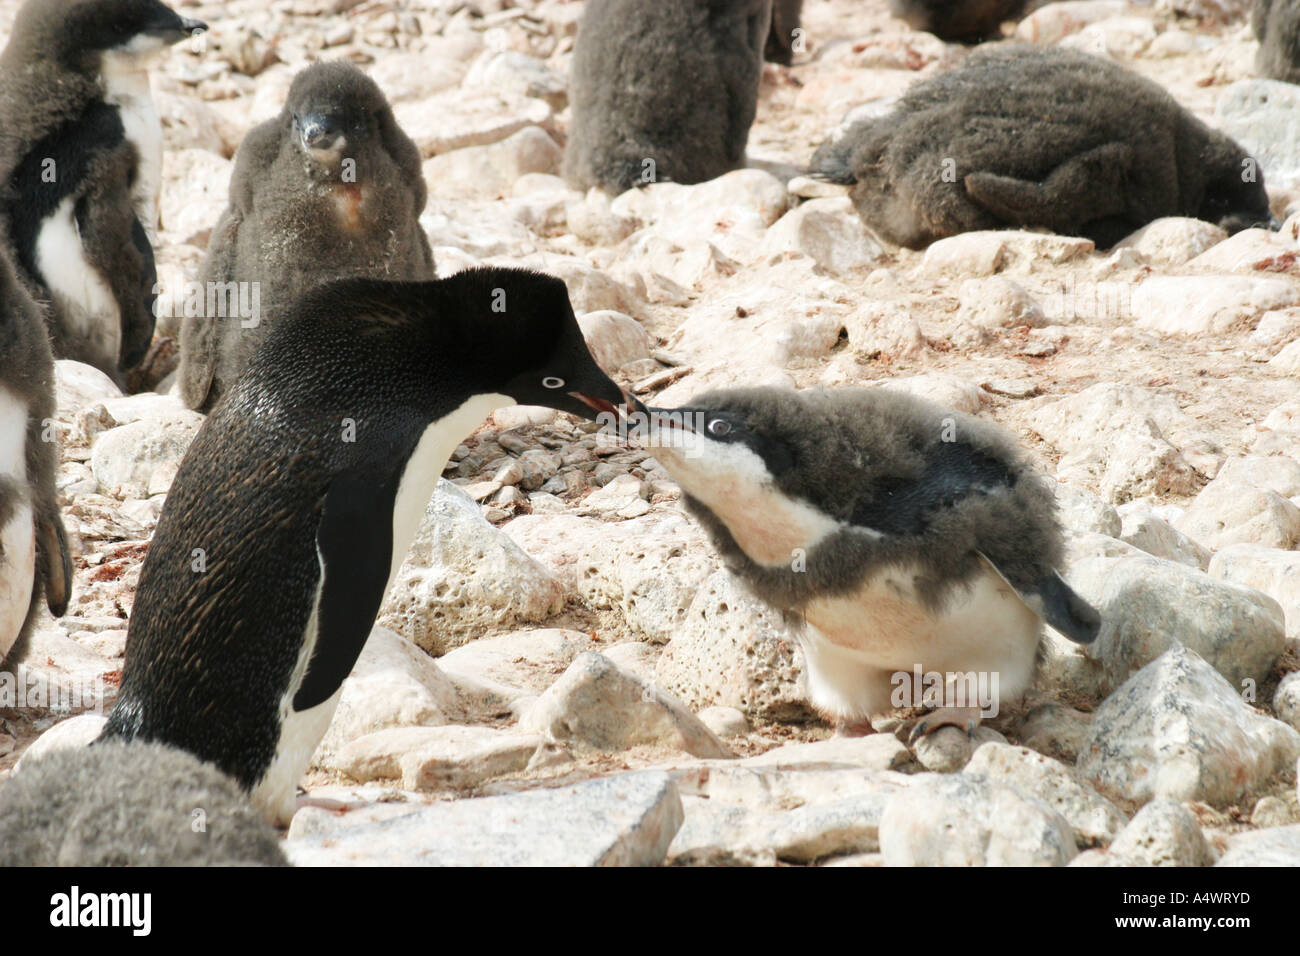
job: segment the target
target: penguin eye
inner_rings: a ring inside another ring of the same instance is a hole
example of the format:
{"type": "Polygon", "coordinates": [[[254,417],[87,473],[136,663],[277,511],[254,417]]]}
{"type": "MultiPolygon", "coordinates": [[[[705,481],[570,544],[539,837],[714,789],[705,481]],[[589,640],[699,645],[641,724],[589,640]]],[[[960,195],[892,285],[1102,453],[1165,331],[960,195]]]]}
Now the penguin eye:
{"type": "Polygon", "coordinates": [[[708,423],[707,429],[709,433],[715,437],[723,437],[731,432],[732,428],[730,423],[722,419],[714,419],[708,423]]]}
{"type": "Polygon", "coordinates": [[[549,376],[542,379],[542,386],[548,389],[558,389],[564,387],[565,383],[563,379],[553,376],[549,376]]]}

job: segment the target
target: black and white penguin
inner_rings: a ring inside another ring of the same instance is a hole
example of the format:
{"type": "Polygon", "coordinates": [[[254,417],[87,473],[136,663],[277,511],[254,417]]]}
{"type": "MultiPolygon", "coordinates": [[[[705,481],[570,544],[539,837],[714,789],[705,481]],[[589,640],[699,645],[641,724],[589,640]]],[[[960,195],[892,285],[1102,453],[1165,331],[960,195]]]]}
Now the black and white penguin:
{"type": "Polygon", "coordinates": [[[59,749],[29,763],[0,787],[0,866],[174,866],[289,865],[276,832],[257,812],[235,782],[210,765],[181,750],[156,743],[109,741],[86,747],[59,749]]]}
{"type": "Polygon", "coordinates": [[[812,160],[813,174],[847,186],[862,220],[890,242],[916,249],[961,232],[1042,226],[1060,234],[1088,237],[1105,249],[1156,218],[1187,215],[1215,223],[1232,233],[1255,225],[1274,226],[1261,169],[1238,143],[1197,119],[1158,84],[1108,60],[1073,50],[1000,42],[975,50],[958,67],[911,86],[889,114],[862,121],[818,149],[812,160]]]}
{"type": "Polygon", "coordinates": [[[711,179],[743,165],[749,130],[755,117],[764,50],[772,25],[772,0],[588,0],[579,29],[569,80],[572,116],[564,162],[564,176],[580,188],[598,186],[616,192],[652,182],[667,181],[691,184],[711,179]]]}
{"type": "MultiPolygon", "coordinates": [[[[731,569],[758,597],[801,623],[809,699],[846,731],[868,732],[872,715],[888,712],[899,674],[997,674],[999,699],[1014,700],[1032,681],[1043,620],[1074,641],[1088,644],[1099,633],[1099,617],[1059,576],[1063,547],[1052,490],[1029,469],[1009,437],[993,425],[913,397],[877,388],[792,391],[769,387],[708,392],[680,409],[652,410],[647,446],[682,488],[687,506],[706,528],[731,569]]],[[[973,730],[980,708],[948,706],[923,719],[913,731],[924,733],[948,722],[973,730]]]]}
{"type": "Polygon", "coordinates": [[[450,453],[493,409],[516,403],[547,406],[594,419],[629,400],[591,359],[561,280],[520,270],[484,268],[421,284],[351,278],[317,288],[277,322],[237,383],[210,414],[178,470],[144,564],[129,627],[121,690],[104,735],[163,741],[188,750],[237,778],[268,817],[285,823],[293,813],[296,786],[331,718],[343,683],[362,649],[388,586],[399,568],[450,453]]]}
{"type": "Polygon", "coordinates": [[[997,36],[1003,22],[1019,19],[1028,4],[1028,0],[890,0],[890,12],[916,30],[928,32],[944,40],[972,43],[997,36]]]}
{"type": "Polygon", "coordinates": [[[66,610],[72,578],[70,558],[56,490],[57,446],[50,425],[55,413],[55,386],[54,367],[42,314],[13,273],[6,255],[0,250],[0,670],[22,659],[30,632],[43,599],[52,614],[60,615],[66,610]]]}
{"type": "Polygon", "coordinates": [[[158,50],[207,27],[200,21],[183,18],[157,0],[29,0],[17,14],[8,44],[0,58],[0,216],[16,265],[37,300],[49,303],[49,328],[55,356],[91,363],[118,380],[144,357],[153,338],[156,273],[150,235],[154,228],[162,158],[161,124],[150,94],[146,62],[158,50]]]}
{"type": "Polygon", "coordinates": [[[418,149],[397,124],[385,96],[376,83],[349,62],[313,64],[294,77],[283,112],[249,132],[237,153],[228,207],[215,228],[199,278],[204,289],[223,293],[223,301],[212,295],[213,314],[188,318],[182,323],[180,386],[182,400],[191,408],[206,411],[229,389],[269,330],[298,298],[312,287],[335,278],[356,277],[417,281],[435,278],[432,253],[419,219],[428,198],[418,149]],[[256,284],[258,315],[249,320],[232,307],[231,289],[237,297],[242,283],[250,292],[256,284]]]}

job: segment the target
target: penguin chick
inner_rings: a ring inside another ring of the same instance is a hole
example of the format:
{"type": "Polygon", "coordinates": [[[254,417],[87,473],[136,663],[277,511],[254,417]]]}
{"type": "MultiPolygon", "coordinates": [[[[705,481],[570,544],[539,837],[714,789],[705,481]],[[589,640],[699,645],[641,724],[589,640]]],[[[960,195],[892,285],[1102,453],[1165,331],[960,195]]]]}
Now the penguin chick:
{"type": "Polygon", "coordinates": [[[890,0],[890,11],[893,16],[906,22],[912,29],[930,33],[944,40],[973,43],[998,35],[1002,23],[1020,18],[1027,4],[1027,0],[890,0]]]}
{"type": "Polygon", "coordinates": [[[149,232],[154,229],[162,158],[161,124],[149,91],[146,61],[163,47],[206,27],[201,21],[183,18],[157,0],[29,0],[18,12],[8,44],[0,58],[0,220],[15,264],[35,298],[48,305],[48,326],[55,356],[90,363],[124,384],[124,373],[142,361],[153,339],[156,272],[149,232]]]}
{"type": "Polygon", "coordinates": [[[181,326],[180,394],[189,407],[207,412],[234,382],[270,329],[302,294],[328,279],[355,277],[419,281],[436,277],[429,243],[418,221],[428,198],[418,149],[397,124],[387,100],[377,84],[356,67],[344,62],[317,63],[296,74],[281,114],[249,131],[237,154],[229,194],[229,204],[215,228],[199,277],[210,314],[189,318],[181,326]],[[257,301],[257,315],[242,317],[234,306],[242,288],[247,302],[257,301]]]}
{"type": "Polygon", "coordinates": [[[1259,43],[1255,65],[1256,71],[1259,75],[1290,83],[1300,82],[1300,3],[1295,0],[1256,0],[1252,9],[1252,30],[1259,43]]]}
{"type": "MultiPolygon", "coordinates": [[[[1063,549],[1052,492],[1027,466],[1009,438],[989,423],[884,389],[789,390],[750,388],[709,392],[679,410],[651,410],[650,444],[734,573],[762,600],[806,623],[801,630],[810,700],[841,726],[869,730],[871,715],[889,710],[897,674],[927,673],[996,675],[1001,700],[1019,697],[1032,680],[1042,619],[1079,644],[1094,640],[1100,617],[1058,575],[1063,549]]],[[[979,712],[959,705],[942,710],[920,725],[925,733],[947,722],[973,728],[979,712]]]]}
{"type": "Polygon", "coordinates": [[[58,463],[57,446],[47,425],[55,416],[55,387],[54,368],[42,314],[15,276],[5,254],[0,249],[0,669],[22,659],[42,600],[56,617],[66,610],[72,576],[67,540],[60,513],[55,481],[58,463]]]}
{"type": "Polygon", "coordinates": [[[766,61],[789,66],[792,62],[797,36],[796,31],[801,30],[801,17],[803,0],[773,0],[772,6],[771,25],[764,51],[764,57],[766,61]]]}
{"type": "Polygon", "coordinates": [[[362,649],[385,593],[399,569],[450,453],[496,408],[516,403],[544,405],[588,417],[613,413],[626,398],[589,355],[561,280],[520,270],[471,269],[439,281],[409,284],[350,278],[318,288],[282,317],[225,399],[210,414],[179,468],[145,561],[131,617],[120,693],[104,735],[165,741],[212,762],[242,783],[263,813],[286,824],[293,811],[295,788],[331,718],[343,683],[362,649]]]}
{"type": "Polygon", "coordinates": [[[596,186],[615,192],[657,181],[697,184],[742,166],[748,134],[756,112],[764,46],[772,25],[771,0],[589,0],[581,21],[570,75],[571,124],[564,162],[564,176],[581,189],[596,186]]]}
{"type": "Polygon", "coordinates": [[[910,87],[890,114],[864,121],[818,149],[811,162],[816,176],[852,186],[850,194],[863,221],[889,241],[914,249],[963,231],[1042,226],[1061,234],[1086,236],[1105,249],[1154,219],[1167,216],[1194,216],[1235,232],[1253,225],[1273,225],[1261,170],[1237,143],[1195,118],[1158,85],[1108,61],[1076,51],[998,43],[972,52],[960,67],[910,87]]]}
{"type": "Polygon", "coordinates": [[[235,782],[212,766],[178,749],[155,743],[111,741],[84,747],[57,750],[28,765],[0,787],[0,866],[170,866],[289,865],[274,830],[260,817],[235,782]]]}

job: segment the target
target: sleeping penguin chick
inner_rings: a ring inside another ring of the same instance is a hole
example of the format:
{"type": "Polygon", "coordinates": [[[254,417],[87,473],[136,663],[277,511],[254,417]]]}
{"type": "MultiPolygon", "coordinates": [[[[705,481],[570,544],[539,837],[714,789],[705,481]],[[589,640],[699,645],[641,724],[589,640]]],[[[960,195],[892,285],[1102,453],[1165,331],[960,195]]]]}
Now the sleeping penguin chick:
{"type": "Polygon", "coordinates": [[[152,743],[114,741],[54,751],[31,763],[0,786],[0,866],[172,866],[289,865],[274,830],[260,817],[235,782],[212,766],[178,749],[152,743]]]}
{"type": "Polygon", "coordinates": [[[234,382],[271,327],[303,293],[327,280],[354,276],[398,280],[434,279],[433,255],[419,221],[427,196],[418,149],[398,126],[383,92],[363,71],[343,61],[313,64],[294,77],[283,112],[249,132],[239,149],[230,188],[230,203],[215,228],[199,277],[212,313],[182,322],[180,381],[181,397],[189,407],[206,412],[234,382]],[[235,301],[256,305],[257,316],[241,315],[235,301]]]}
{"type": "Polygon", "coordinates": [[[341,692],[453,449],[497,407],[513,404],[544,405],[591,418],[613,413],[626,398],[590,356],[561,280],[520,270],[472,268],[440,281],[413,283],[349,278],[314,289],[279,320],[225,399],[209,415],[179,468],[144,563],[130,621],[119,697],[103,732],[109,737],[156,739],[186,749],[236,777],[265,815],[286,824],[294,809],[295,788],[330,721],[341,692]]]}
{"type": "Polygon", "coordinates": [[[581,189],[595,185],[616,192],[655,181],[699,183],[742,166],[749,130],[756,112],[764,46],[772,26],[771,0],[589,0],[581,21],[570,76],[572,119],[564,161],[564,176],[581,189]]]}
{"type": "Polygon", "coordinates": [[[1300,3],[1295,0],[1255,0],[1252,10],[1252,29],[1259,43],[1256,59],[1256,71],[1259,75],[1291,83],[1300,82],[1300,3]]]}
{"type": "Polygon", "coordinates": [[[1109,61],[1060,47],[1038,48],[1020,44],[998,44],[977,49],[957,68],[911,87],[889,115],[864,121],[822,146],[812,158],[814,175],[852,186],[851,197],[865,223],[893,243],[918,250],[939,239],[967,231],[1042,226],[1061,234],[1086,236],[1105,249],[1154,219],[1167,216],[1197,217],[1234,232],[1255,225],[1273,225],[1261,170],[1237,143],[1195,118],[1158,85],[1109,61]]]}
{"type": "Polygon", "coordinates": [[[0,249],[0,671],[24,657],[29,636],[42,601],[56,617],[65,612],[72,578],[70,558],[56,490],[58,450],[48,426],[55,414],[55,384],[54,367],[42,314],[15,277],[4,252],[0,249]]]}
{"type": "Polygon", "coordinates": [[[801,29],[801,17],[803,0],[772,0],[771,26],[764,50],[764,60],[788,66],[792,63],[796,38],[796,31],[801,29]]]}
{"type": "Polygon", "coordinates": [[[903,20],[915,30],[927,32],[945,40],[972,43],[997,36],[1002,23],[1020,18],[1028,0],[890,0],[890,11],[893,16],[903,20]]]}
{"type": "MultiPolygon", "coordinates": [[[[996,676],[999,699],[1012,701],[1028,687],[1033,675],[1043,619],[1077,643],[1093,641],[1100,619],[1058,576],[1063,547],[1052,492],[1026,465],[1008,437],[991,424],[882,388],[790,391],[771,387],[714,391],[672,411],[652,410],[649,444],[653,453],[683,489],[687,506],[707,530],[730,567],[760,599],[806,622],[801,631],[810,700],[844,729],[870,731],[870,716],[889,710],[897,675],[927,674],[996,676]]],[[[950,702],[917,726],[923,734],[947,722],[974,729],[980,709],[950,702]]]]}
{"type": "Polygon", "coordinates": [[[146,61],[162,48],[206,27],[200,21],[183,18],[156,0],[28,0],[16,17],[8,44],[0,58],[0,220],[15,264],[35,298],[48,305],[48,322],[54,356],[88,362],[123,383],[125,373],[144,358],[153,336],[156,273],[150,235],[156,227],[156,203],[161,180],[162,129],[150,92],[146,61]]]}

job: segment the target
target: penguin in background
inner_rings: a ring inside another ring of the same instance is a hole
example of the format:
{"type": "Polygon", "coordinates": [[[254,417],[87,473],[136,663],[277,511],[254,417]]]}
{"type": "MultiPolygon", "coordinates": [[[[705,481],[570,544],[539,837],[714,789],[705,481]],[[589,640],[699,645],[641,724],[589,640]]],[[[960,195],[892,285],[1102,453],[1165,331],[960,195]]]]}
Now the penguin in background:
{"type": "Polygon", "coordinates": [[[1274,79],[1292,83],[1300,82],[1300,3],[1295,0],[1254,0],[1251,19],[1252,32],[1259,42],[1255,63],[1256,74],[1274,79]]]}
{"type": "Polygon", "coordinates": [[[770,31],[764,48],[764,57],[766,61],[788,66],[792,63],[795,50],[796,32],[801,29],[801,17],[803,0],[773,0],[770,31]]]}
{"type": "Polygon", "coordinates": [[[273,828],[258,815],[236,783],[213,767],[180,750],[154,743],[112,741],[85,747],[58,749],[29,764],[0,786],[0,866],[174,866],[289,865],[273,828]]]}
{"type": "Polygon", "coordinates": [[[570,75],[572,118],[564,160],[564,177],[580,189],[596,186],[615,192],[659,180],[690,184],[709,180],[743,165],[749,131],[756,114],[764,51],[773,23],[771,0],[589,0],[580,23],[570,75]]]}
{"type": "Polygon", "coordinates": [[[22,660],[42,599],[52,614],[59,617],[66,610],[72,579],[71,561],[56,488],[57,446],[45,424],[55,416],[55,382],[53,361],[41,311],[18,281],[4,253],[0,250],[0,671],[22,660]]]}
{"type": "Polygon", "coordinates": [[[928,32],[944,40],[966,43],[975,43],[998,36],[1001,25],[1007,21],[1020,19],[1024,12],[1029,0],[890,0],[890,11],[893,16],[904,21],[915,30],[928,32]]]}
{"type": "Polygon", "coordinates": [[[93,364],[123,385],[125,373],[143,359],[153,338],[156,273],[150,233],[155,228],[162,155],[161,125],[149,91],[146,63],[158,51],[207,27],[202,22],[182,17],[157,0],[29,0],[18,13],[0,63],[0,220],[15,264],[36,300],[48,304],[48,323],[54,355],[93,364]]]}
{"type": "Polygon", "coordinates": [[[281,114],[249,131],[238,151],[228,207],[215,227],[199,277],[215,314],[187,318],[182,324],[179,382],[182,400],[191,408],[207,412],[232,385],[268,332],[303,293],[330,279],[352,277],[415,281],[435,278],[432,252],[419,220],[427,199],[418,148],[400,128],[383,93],[375,82],[348,62],[312,64],[295,77],[281,114]],[[230,307],[235,295],[258,306],[251,318],[230,307]],[[224,303],[211,295],[212,290],[223,291],[224,303]]]}
{"type": "Polygon", "coordinates": [[[496,408],[512,404],[544,405],[589,418],[618,414],[617,405],[633,402],[599,368],[587,349],[561,280],[521,270],[481,268],[420,284],[348,278],[315,289],[277,322],[239,380],[210,414],[178,470],[144,564],[130,622],[119,699],[105,726],[104,737],[161,741],[187,750],[235,777],[269,818],[286,824],[294,810],[296,786],[332,717],[345,678],[354,665],[452,450],[496,408]]]}
{"type": "MultiPolygon", "coordinates": [[[[990,424],[906,395],[877,388],[792,391],[770,387],[707,392],[678,410],[651,409],[646,445],[682,488],[687,507],[706,529],[731,570],[760,598],[795,621],[806,660],[810,700],[847,734],[871,733],[871,716],[889,711],[897,674],[923,673],[997,675],[1000,700],[1015,700],[1032,682],[1043,620],[1077,643],[1090,643],[1099,633],[1100,617],[1059,577],[1064,545],[1051,490],[1027,465],[1007,434],[990,424]]],[[[982,709],[948,702],[913,726],[913,740],[948,723],[973,732],[982,709]]]]}

